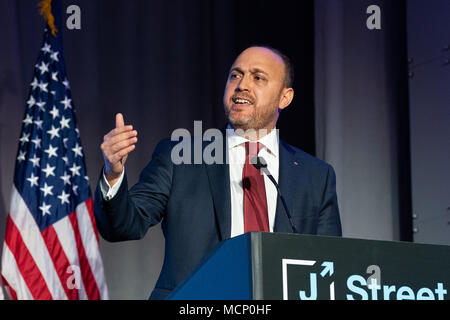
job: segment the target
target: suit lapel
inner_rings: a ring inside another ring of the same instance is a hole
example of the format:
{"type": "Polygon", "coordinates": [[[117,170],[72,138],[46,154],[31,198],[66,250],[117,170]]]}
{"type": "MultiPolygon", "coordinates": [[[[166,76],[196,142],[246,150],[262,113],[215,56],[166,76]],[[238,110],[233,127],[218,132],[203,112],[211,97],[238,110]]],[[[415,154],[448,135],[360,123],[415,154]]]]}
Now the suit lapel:
{"type": "MultiPolygon", "coordinates": [[[[278,183],[281,191],[287,203],[288,208],[293,216],[295,215],[295,210],[292,199],[295,197],[295,185],[301,178],[300,170],[295,170],[302,165],[299,159],[295,155],[295,150],[284,142],[280,140],[279,151],[279,176],[278,183]]],[[[282,202],[278,196],[277,198],[277,202],[274,226],[274,232],[285,232],[292,233],[292,229],[283,206],[282,202]]]]}
{"type": "MultiPolygon", "coordinates": [[[[205,165],[209,181],[210,189],[212,194],[217,224],[219,229],[221,240],[229,239],[231,235],[231,203],[230,186],[229,165],[226,163],[222,164],[217,164],[205,165]]],[[[301,171],[302,164],[294,149],[284,142],[280,140],[279,151],[279,178],[278,182],[282,193],[293,216],[295,216],[295,208],[292,200],[295,195],[295,189],[296,185],[302,176],[301,171]]],[[[291,233],[292,229],[281,201],[277,196],[276,215],[275,214],[274,232],[286,232],[291,233]]],[[[227,154],[226,138],[223,142],[223,156],[227,154]]]]}
{"type": "MultiPolygon", "coordinates": [[[[216,220],[221,238],[221,240],[229,239],[231,235],[231,204],[230,185],[229,166],[225,160],[227,150],[226,147],[226,137],[223,142],[223,148],[224,164],[203,164],[205,165],[209,181],[210,188],[213,199],[213,203],[215,210],[216,220]]],[[[208,144],[204,142],[204,147],[208,144]]]]}

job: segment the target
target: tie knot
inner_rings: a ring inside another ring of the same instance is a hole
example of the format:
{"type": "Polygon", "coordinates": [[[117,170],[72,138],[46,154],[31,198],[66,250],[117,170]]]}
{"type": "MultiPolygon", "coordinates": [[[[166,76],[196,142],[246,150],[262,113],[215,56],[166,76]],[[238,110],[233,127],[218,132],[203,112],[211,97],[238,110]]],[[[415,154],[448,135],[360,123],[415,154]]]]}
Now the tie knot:
{"type": "Polygon", "coordinates": [[[247,155],[253,156],[257,156],[258,154],[261,149],[261,144],[258,142],[245,142],[246,155],[249,156],[247,155]]]}

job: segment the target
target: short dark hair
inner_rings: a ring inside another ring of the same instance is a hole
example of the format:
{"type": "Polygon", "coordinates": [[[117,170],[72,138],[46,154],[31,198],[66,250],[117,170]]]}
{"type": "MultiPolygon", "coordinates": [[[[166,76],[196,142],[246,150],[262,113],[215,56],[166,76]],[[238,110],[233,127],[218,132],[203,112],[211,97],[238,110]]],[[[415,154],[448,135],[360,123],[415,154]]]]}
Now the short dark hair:
{"type": "Polygon", "coordinates": [[[285,66],[285,70],[284,87],[287,88],[292,88],[294,84],[294,66],[291,59],[285,54],[280,50],[267,45],[260,45],[256,44],[249,47],[259,47],[267,49],[271,51],[277,55],[281,58],[285,66]]]}

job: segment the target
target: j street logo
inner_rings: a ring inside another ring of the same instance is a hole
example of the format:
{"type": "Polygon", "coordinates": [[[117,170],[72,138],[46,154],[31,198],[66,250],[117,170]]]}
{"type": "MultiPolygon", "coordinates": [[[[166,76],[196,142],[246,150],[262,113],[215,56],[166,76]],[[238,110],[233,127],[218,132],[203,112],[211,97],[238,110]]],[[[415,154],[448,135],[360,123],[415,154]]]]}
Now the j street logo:
{"type": "MultiPolygon", "coordinates": [[[[298,298],[301,300],[311,300],[324,299],[335,300],[335,294],[334,281],[331,281],[328,286],[329,290],[329,297],[318,297],[318,272],[309,272],[309,290],[298,290],[298,298]]],[[[316,261],[312,260],[283,259],[282,260],[282,266],[283,288],[283,299],[287,301],[289,297],[288,282],[288,265],[305,266],[316,267],[316,261]]],[[[334,262],[326,261],[319,265],[321,266],[318,271],[320,271],[319,278],[323,279],[326,278],[330,278],[334,273],[334,262]]]]}
{"type": "Polygon", "coordinates": [[[381,278],[381,268],[376,265],[372,265],[368,266],[366,271],[369,276],[366,278],[359,274],[342,275],[342,269],[338,278],[335,274],[335,263],[332,261],[327,261],[319,262],[314,260],[282,259],[283,299],[316,300],[333,300],[337,299],[346,300],[442,300],[446,299],[447,291],[443,282],[436,281],[431,287],[423,286],[419,288],[415,282],[406,286],[404,282],[400,285],[391,283],[382,283],[381,278]]]}

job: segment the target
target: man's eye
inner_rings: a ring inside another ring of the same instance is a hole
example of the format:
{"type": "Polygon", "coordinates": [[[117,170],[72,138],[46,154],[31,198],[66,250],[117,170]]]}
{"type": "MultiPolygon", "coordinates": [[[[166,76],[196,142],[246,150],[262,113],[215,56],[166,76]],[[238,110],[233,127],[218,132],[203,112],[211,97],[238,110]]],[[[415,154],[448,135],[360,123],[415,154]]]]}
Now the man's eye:
{"type": "Polygon", "coordinates": [[[256,81],[263,81],[266,79],[261,76],[255,75],[254,78],[256,81]]]}
{"type": "Polygon", "coordinates": [[[240,76],[237,74],[231,74],[230,77],[230,79],[236,79],[240,76]]]}

